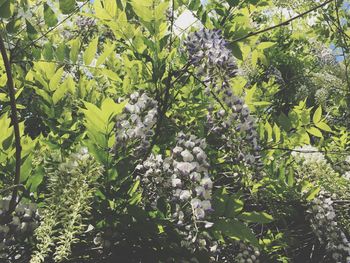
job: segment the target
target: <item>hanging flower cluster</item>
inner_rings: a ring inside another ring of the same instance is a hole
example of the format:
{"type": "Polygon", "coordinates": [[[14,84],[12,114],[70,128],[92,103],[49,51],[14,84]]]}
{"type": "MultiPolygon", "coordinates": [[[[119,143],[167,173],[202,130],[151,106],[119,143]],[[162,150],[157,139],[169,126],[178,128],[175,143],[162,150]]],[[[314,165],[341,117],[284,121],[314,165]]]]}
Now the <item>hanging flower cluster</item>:
{"type": "Polygon", "coordinates": [[[170,183],[168,179],[164,175],[164,167],[165,165],[162,155],[157,155],[151,154],[143,163],[138,165],[136,169],[140,175],[138,178],[141,180],[141,184],[145,186],[143,189],[143,195],[147,197],[147,202],[151,204],[154,208],[155,207],[158,199],[162,196],[166,196],[167,194],[166,190],[170,188],[170,183]]]}
{"type": "Polygon", "coordinates": [[[209,236],[206,236],[205,229],[210,228],[213,224],[209,220],[212,209],[211,199],[213,184],[208,171],[209,165],[205,151],[206,147],[206,143],[204,139],[200,139],[193,135],[186,135],[180,132],[177,137],[177,145],[172,149],[170,157],[164,159],[159,155],[156,156],[152,154],[145,162],[137,167],[143,187],[144,193],[147,197],[147,201],[151,200],[154,204],[157,199],[164,198],[172,205],[171,217],[175,222],[180,234],[185,237],[182,245],[194,250],[208,248],[209,244],[209,236]]]}
{"type": "Polygon", "coordinates": [[[237,67],[236,62],[231,52],[227,47],[227,43],[221,34],[221,30],[214,30],[202,29],[189,35],[187,39],[184,43],[186,47],[190,57],[189,56],[190,63],[196,66],[199,75],[204,76],[212,80],[218,77],[224,75],[228,77],[234,77],[237,73],[237,67]]]}
{"type": "Polygon", "coordinates": [[[218,262],[229,263],[259,263],[260,252],[259,249],[252,246],[241,241],[233,241],[227,245],[222,248],[218,250],[218,262]]]}
{"type": "Polygon", "coordinates": [[[116,151],[124,149],[132,143],[135,155],[139,155],[146,152],[149,149],[154,132],[153,129],[157,121],[157,113],[158,111],[157,102],[144,93],[135,92],[131,94],[122,114],[118,116],[115,127],[116,129],[116,141],[114,149],[116,151]]]}
{"type": "Polygon", "coordinates": [[[24,247],[20,247],[16,244],[22,243],[33,235],[33,231],[37,228],[39,221],[39,216],[36,205],[32,203],[26,203],[22,201],[17,205],[14,212],[10,216],[7,212],[10,202],[10,198],[5,198],[0,201],[0,262],[15,262],[22,259],[24,252],[26,252],[24,247]]]}
{"type": "Polygon", "coordinates": [[[215,138],[221,138],[220,150],[221,149],[228,153],[225,157],[226,161],[235,164],[243,163],[248,166],[261,168],[263,165],[260,154],[260,148],[258,140],[258,134],[256,130],[256,126],[255,119],[248,113],[250,112],[247,106],[243,104],[243,100],[231,94],[232,102],[230,103],[232,111],[230,112],[223,109],[214,112],[214,110],[209,110],[207,118],[209,133],[214,135],[215,138]]]}
{"type": "Polygon", "coordinates": [[[261,167],[262,164],[259,152],[260,148],[258,144],[258,134],[255,128],[255,120],[251,115],[248,107],[242,98],[233,94],[229,80],[238,74],[236,62],[232,53],[227,47],[227,43],[222,36],[220,30],[211,30],[203,29],[199,31],[191,34],[185,42],[191,63],[197,68],[199,77],[204,77],[203,81],[206,86],[206,94],[215,96],[215,99],[221,99],[225,107],[214,113],[214,106],[210,106],[208,116],[209,131],[214,133],[216,138],[221,138],[222,142],[222,147],[226,149],[230,156],[227,156],[228,161],[237,163],[243,161],[247,164],[261,167]]]}
{"type": "Polygon", "coordinates": [[[338,198],[340,199],[348,194],[348,188],[341,177],[335,172],[327,161],[324,154],[315,147],[308,145],[295,148],[292,154],[298,166],[296,167],[297,172],[301,174],[303,178],[312,178],[312,180],[317,180],[321,190],[317,197],[312,200],[307,211],[311,226],[320,243],[325,246],[328,255],[330,255],[335,262],[350,262],[350,243],[342,230],[348,219],[348,215],[344,214],[343,211],[338,211],[334,205],[333,199],[338,198]]]}
{"type": "Polygon", "coordinates": [[[63,162],[56,167],[55,166],[48,169],[49,177],[48,187],[49,191],[45,199],[44,204],[40,212],[43,219],[35,232],[35,236],[37,240],[36,252],[35,250],[30,261],[32,263],[39,263],[44,262],[46,257],[53,252],[53,247],[55,244],[55,249],[53,256],[55,262],[61,262],[67,258],[71,252],[71,245],[77,241],[77,235],[81,234],[86,226],[83,223],[83,215],[89,214],[91,208],[90,203],[95,191],[95,182],[102,173],[103,169],[92,157],[86,148],[82,148],[77,152],[72,154],[63,162]]]}
{"type": "Polygon", "coordinates": [[[326,245],[326,249],[331,255],[333,259],[337,262],[350,262],[350,243],[344,233],[339,227],[336,221],[336,212],[333,206],[333,202],[331,197],[328,197],[324,191],[321,191],[318,196],[318,197],[313,200],[310,207],[308,211],[310,218],[312,228],[315,234],[318,238],[320,243],[326,245]]]}

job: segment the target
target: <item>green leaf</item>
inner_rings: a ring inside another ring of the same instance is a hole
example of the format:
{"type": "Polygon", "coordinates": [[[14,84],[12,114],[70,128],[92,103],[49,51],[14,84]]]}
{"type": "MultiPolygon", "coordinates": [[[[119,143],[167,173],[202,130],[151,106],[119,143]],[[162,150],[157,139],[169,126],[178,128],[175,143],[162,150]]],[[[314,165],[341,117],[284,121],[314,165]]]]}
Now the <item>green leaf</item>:
{"type": "Polygon", "coordinates": [[[288,131],[292,128],[292,124],[288,117],[283,113],[281,113],[278,118],[278,122],[281,127],[286,131],[288,131]]]}
{"type": "Polygon", "coordinates": [[[154,13],[154,17],[156,21],[166,17],[165,15],[166,13],[167,8],[169,7],[169,2],[167,1],[163,1],[165,2],[160,2],[160,4],[159,5],[155,7],[154,13]]]}
{"type": "Polygon", "coordinates": [[[306,129],[302,128],[297,130],[297,135],[299,139],[299,142],[302,143],[306,144],[310,144],[310,137],[307,132],[306,129]]]}
{"type": "Polygon", "coordinates": [[[233,43],[229,45],[230,48],[234,56],[240,60],[243,60],[243,54],[241,49],[238,43],[233,43]]]}
{"type": "Polygon", "coordinates": [[[76,6],[75,0],[59,0],[59,7],[63,15],[64,14],[69,14],[73,12],[75,10],[76,6]]]}
{"type": "Polygon", "coordinates": [[[118,114],[122,113],[123,110],[128,101],[126,100],[120,103],[119,104],[114,102],[111,98],[106,98],[102,103],[101,109],[103,118],[107,122],[113,117],[118,114]]]}
{"type": "Polygon", "coordinates": [[[255,68],[256,68],[258,60],[259,54],[257,50],[255,50],[252,52],[251,59],[252,67],[255,68]]]}
{"type": "Polygon", "coordinates": [[[107,113],[103,114],[102,110],[97,107],[97,106],[93,104],[88,102],[84,102],[84,107],[85,105],[86,109],[82,109],[83,114],[84,113],[86,121],[86,124],[92,132],[92,133],[96,133],[95,136],[96,138],[100,136],[97,132],[106,133],[108,116],[107,117],[105,116],[109,114],[107,113]]]}
{"type": "Polygon", "coordinates": [[[310,134],[320,138],[324,137],[323,136],[321,131],[315,127],[311,127],[307,129],[307,132],[310,133],[310,134]]]}
{"type": "Polygon", "coordinates": [[[53,95],[52,99],[54,104],[58,104],[56,103],[61,100],[64,96],[66,94],[69,92],[74,92],[75,86],[73,79],[70,75],[56,90],[53,95]]]}
{"type": "Polygon", "coordinates": [[[151,22],[153,19],[153,13],[151,9],[153,2],[152,0],[145,0],[141,1],[137,0],[131,0],[131,4],[136,15],[146,22],[151,22]]]}
{"type": "Polygon", "coordinates": [[[31,23],[26,19],[26,27],[28,35],[36,35],[37,33],[37,31],[31,23]]]}
{"type": "Polygon", "coordinates": [[[44,4],[44,20],[46,24],[48,27],[52,27],[56,25],[58,22],[58,20],[55,14],[51,8],[50,7],[50,6],[45,3],[44,4]]]}
{"type": "Polygon", "coordinates": [[[90,43],[86,49],[84,53],[84,62],[86,65],[90,65],[97,52],[98,38],[99,37],[95,37],[90,43]]]}
{"type": "Polygon", "coordinates": [[[242,211],[243,207],[244,204],[242,200],[239,199],[234,197],[235,196],[228,196],[225,203],[226,203],[225,211],[224,215],[227,217],[235,217],[238,213],[242,211]]]}
{"type": "Polygon", "coordinates": [[[46,173],[46,172],[43,167],[41,167],[37,170],[36,170],[34,174],[28,178],[26,185],[26,188],[32,192],[35,192],[38,186],[42,183],[44,176],[46,173]]]}
{"type": "Polygon", "coordinates": [[[310,111],[308,110],[305,110],[301,111],[301,112],[299,116],[300,116],[300,119],[303,125],[309,125],[310,123],[310,111]]]}
{"type": "Polygon", "coordinates": [[[9,23],[7,23],[6,28],[6,29],[9,33],[13,34],[17,32],[19,32],[20,29],[22,25],[22,22],[20,18],[16,18],[18,19],[11,19],[9,23]]]}
{"type": "Polygon", "coordinates": [[[295,182],[294,175],[294,170],[291,168],[290,167],[287,179],[287,182],[288,186],[292,187],[293,186],[295,182]]]}
{"type": "Polygon", "coordinates": [[[249,242],[255,246],[259,246],[259,243],[251,229],[241,222],[235,219],[219,219],[214,225],[214,229],[218,231],[221,231],[223,235],[229,238],[236,240],[241,240],[247,242],[249,242]]]}
{"type": "Polygon", "coordinates": [[[270,215],[264,212],[244,212],[237,217],[244,221],[248,222],[264,224],[269,223],[273,221],[273,217],[270,215]]]}
{"type": "Polygon", "coordinates": [[[132,186],[128,191],[128,195],[133,196],[136,192],[140,184],[140,180],[136,180],[132,186]]]}
{"type": "Polygon", "coordinates": [[[79,38],[77,38],[75,39],[70,42],[71,46],[70,54],[70,58],[72,62],[72,63],[76,63],[76,62],[78,58],[79,51],[81,43],[79,38]]]}
{"type": "Polygon", "coordinates": [[[318,187],[314,188],[316,189],[312,189],[307,193],[307,197],[306,199],[307,201],[311,201],[317,196],[321,189],[318,187]]]}
{"type": "Polygon", "coordinates": [[[64,70],[62,66],[61,68],[59,68],[50,80],[49,85],[49,87],[51,91],[55,91],[59,86],[59,84],[61,80],[64,70]]]}
{"type": "Polygon", "coordinates": [[[332,130],[326,123],[321,121],[322,122],[315,123],[315,126],[320,129],[328,132],[332,132],[332,130]]]}
{"type": "Polygon", "coordinates": [[[106,45],[106,46],[103,53],[101,54],[97,60],[96,64],[96,68],[97,67],[103,63],[104,63],[107,58],[108,57],[109,57],[114,50],[115,46],[115,44],[110,44],[112,45],[106,45]]]}
{"type": "Polygon", "coordinates": [[[105,20],[112,20],[115,16],[117,12],[117,8],[116,1],[110,0],[106,0],[102,2],[101,0],[95,0],[94,3],[94,8],[95,14],[98,19],[105,20]]]}
{"type": "Polygon", "coordinates": [[[273,46],[277,43],[273,42],[261,42],[263,43],[258,44],[257,49],[263,50],[273,46]]]}
{"type": "Polygon", "coordinates": [[[241,1],[237,0],[227,0],[227,2],[231,7],[235,7],[237,5],[239,5],[237,4],[241,1]]]}
{"type": "Polygon", "coordinates": [[[256,101],[258,102],[253,102],[252,105],[257,106],[268,106],[272,104],[271,102],[263,101],[256,101]]]}
{"type": "Polygon", "coordinates": [[[313,121],[315,124],[319,122],[320,122],[322,114],[322,109],[320,105],[314,113],[313,117],[313,121]]]}
{"type": "Polygon", "coordinates": [[[116,81],[122,83],[122,79],[120,78],[118,74],[110,70],[106,69],[102,69],[102,73],[110,79],[114,81],[116,81]]]}
{"type": "Polygon", "coordinates": [[[21,174],[20,181],[21,183],[25,182],[28,178],[31,172],[32,168],[32,155],[29,155],[22,164],[21,167],[21,174]]]}
{"type": "Polygon", "coordinates": [[[9,18],[13,15],[14,9],[14,4],[9,0],[5,0],[4,3],[3,1],[1,6],[0,4],[0,18],[9,18]]]}
{"type": "Polygon", "coordinates": [[[272,137],[273,131],[272,127],[268,121],[266,122],[264,128],[265,126],[265,130],[267,133],[267,139],[268,143],[270,141],[272,141],[272,137]]]}
{"type": "Polygon", "coordinates": [[[275,137],[275,142],[278,143],[280,141],[281,137],[281,132],[279,127],[275,124],[274,123],[273,130],[275,137]]]}

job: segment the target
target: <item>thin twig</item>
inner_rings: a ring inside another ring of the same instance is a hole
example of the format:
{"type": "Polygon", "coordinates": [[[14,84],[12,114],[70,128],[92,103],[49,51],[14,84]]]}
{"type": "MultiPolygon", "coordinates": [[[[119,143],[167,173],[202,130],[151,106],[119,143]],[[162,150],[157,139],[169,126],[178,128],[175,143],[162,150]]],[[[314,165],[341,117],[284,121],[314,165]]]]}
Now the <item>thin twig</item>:
{"type": "MultiPolygon", "coordinates": [[[[0,50],[3,60],[6,72],[7,78],[7,82],[8,92],[10,100],[11,112],[11,116],[12,124],[14,128],[15,142],[15,150],[16,148],[15,157],[16,161],[15,166],[15,170],[14,185],[18,185],[20,181],[21,157],[21,141],[20,136],[19,121],[17,115],[16,101],[15,94],[16,93],[13,79],[12,74],[10,61],[8,57],[3,39],[0,33],[0,50]]],[[[14,210],[16,206],[16,202],[18,191],[18,187],[15,187],[12,192],[12,197],[9,206],[9,214],[14,210]]]]}
{"type": "Polygon", "coordinates": [[[252,32],[244,36],[233,40],[232,42],[236,42],[244,40],[253,36],[258,35],[265,32],[287,25],[293,21],[310,13],[318,9],[323,7],[328,4],[336,0],[329,0],[309,10],[302,13],[283,22],[279,24],[263,29],[258,31],[252,32]]]}
{"type": "Polygon", "coordinates": [[[345,155],[349,155],[349,152],[347,151],[339,152],[341,151],[330,151],[312,150],[302,150],[292,149],[280,147],[265,147],[265,148],[261,150],[278,150],[291,152],[308,153],[317,153],[332,154],[345,155]]]}

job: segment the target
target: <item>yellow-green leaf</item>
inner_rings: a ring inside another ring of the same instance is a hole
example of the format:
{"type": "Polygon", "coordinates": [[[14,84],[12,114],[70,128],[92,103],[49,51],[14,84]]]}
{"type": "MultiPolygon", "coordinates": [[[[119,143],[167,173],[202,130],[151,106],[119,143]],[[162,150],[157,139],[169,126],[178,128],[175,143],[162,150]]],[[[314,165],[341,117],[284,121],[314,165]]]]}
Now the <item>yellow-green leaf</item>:
{"type": "Polygon", "coordinates": [[[273,46],[277,43],[273,42],[261,42],[263,43],[258,44],[257,49],[263,50],[273,46]]]}
{"type": "Polygon", "coordinates": [[[110,56],[113,51],[114,51],[115,45],[116,44],[109,44],[111,45],[106,45],[104,51],[99,57],[97,60],[96,64],[96,68],[97,67],[103,63],[104,63],[104,62],[108,56],[110,56]]]}
{"type": "Polygon", "coordinates": [[[322,114],[322,109],[320,105],[314,113],[313,117],[313,121],[315,124],[319,122],[320,122],[322,114]]]}
{"type": "Polygon", "coordinates": [[[49,84],[49,88],[51,91],[55,91],[58,87],[63,74],[63,72],[64,70],[62,66],[61,68],[59,68],[50,80],[49,84]]]}
{"type": "Polygon", "coordinates": [[[310,134],[320,138],[324,137],[323,136],[321,131],[315,127],[311,127],[307,129],[307,132],[310,133],[310,134]]]}
{"type": "Polygon", "coordinates": [[[321,121],[322,122],[315,123],[315,126],[320,129],[328,132],[332,132],[332,130],[325,122],[321,121]]]}
{"type": "Polygon", "coordinates": [[[98,41],[98,37],[95,37],[90,43],[86,49],[84,53],[84,62],[86,65],[90,65],[96,54],[97,50],[98,41]]]}
{"type": "Polygon", "coordinates": [[[70,54],[70,58],[72,62],[72,63],[76,63],[76,60],[77,62],[80,46],[81,43],[79,38],[77,38],[75,39],[70,42],[71,46],[70,54]]]}

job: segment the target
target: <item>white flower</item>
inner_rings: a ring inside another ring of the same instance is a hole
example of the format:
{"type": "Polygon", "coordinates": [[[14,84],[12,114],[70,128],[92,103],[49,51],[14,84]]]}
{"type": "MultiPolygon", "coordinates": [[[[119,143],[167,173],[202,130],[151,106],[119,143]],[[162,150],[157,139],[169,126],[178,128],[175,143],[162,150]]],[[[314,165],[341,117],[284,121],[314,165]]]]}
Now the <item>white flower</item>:
{"type": "Polygon", "coordinates": [[[209,228],[213,226],[214,224],[215,223],[206,221],[205,224],[205,228],[209,228]]]}
{"type": "Polygon", "coordinates": [[[203,198],[207,200],[210,199],[211,199],[211,191],[209,190],[205,190],[202,195],[203,195],[203,198]]]}
{"type": "Polygon", "coordinates": [[[173,148],[172,152],[174,152],[172,153],[176,155],[179,154],[183,151],[183,148],[178,146],[177,145],[175,148],[173,148]]]}
{"type": "Polygon", "coordinates": [[[193,181],[200,181],[201,177],[200,173],[196,172],[192,172],[190,175],[190,179],[193,181]]]}
{"type": "Polygon", "coordinates": [[[194,209],[199,208],[201,206],[201,202],[198,198],[194,198],[191,200],[191,204],[193,208],[194,209]]]}
{"type": "Polygon", "coordinates": [[[208,177],[204,177],[201,181],[200,185],[201,183],[201,187],[202,186],[206,189],[212,189],[213,185],[213,184],[212,180],[208,177]]]}
{"type": "Polygon", "coordinates": [[[177,178],[173,178],[172,181],[172,186],[175,187],[180,187],[182,184],[181,179],[177,178]]]}
{"type": "Polygon", "coordinates": [[[198,219],[203,219],[205,216],[205,211],[201,208],[198,208],[194,209],[194,216],[198,219]]]}
{"type": "Polygon", "coordinates": [[[192,162],[194,159],[193,154],[192,156],[191,152],[186,149],[187,150],[185,150],[181,152],[181,156],[183,157],[183,161],[186,162],[192,162]]]}
{"type": "Polygon", "coordinates": [[[205,190],[206,189],[202,186],[197,186],[195,189],[197,193],[198,196],[204,195],[203,194],[205,190]]]}
{"type": "Polygon", "coordinates": [[[207,211],[212,209],[211,202],[209,200],[205,200],[201,202],[201,205],[204,210],[207,211]]]}
{"type": "Polygon", "coordinates": [[[195,169],[195,165],[194,163],[184,162],[176,162],[174,165],[176,169],[180,171],[182,173],[186,175],[190,174],[190,172],[191,172],[195,169]]]}
{"type": "Polygon", "coordinates": [[[180,200],[188,200],[191,196],[191,192],[188,190],[182,190],[179,196],[180,200]]]}

